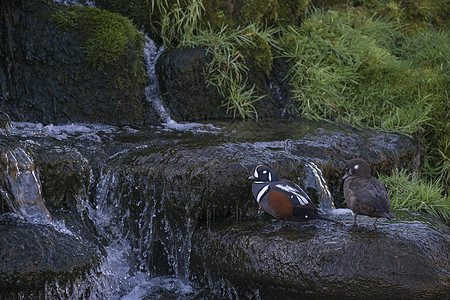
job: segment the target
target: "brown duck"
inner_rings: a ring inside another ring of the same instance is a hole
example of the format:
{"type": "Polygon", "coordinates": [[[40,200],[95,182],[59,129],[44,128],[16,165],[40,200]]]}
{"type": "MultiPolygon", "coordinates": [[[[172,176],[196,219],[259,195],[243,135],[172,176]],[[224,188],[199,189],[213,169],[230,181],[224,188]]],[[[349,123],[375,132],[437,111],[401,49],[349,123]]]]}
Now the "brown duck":
{"type": "Polygon", "coordinates": [[[394,216],[390,212],[390,204],[386,190],[383,184],[376,179],[370,177],[371,170],[367,162],[362,159],[353,159],[345,163],[346,173],[343,178],[344,180],[344,195],[347,206],[354,212],[354,225],[357,225],[356,220],[358,215],[364,215],[377,218],[373,224],[375,227],[379,217],[383,217],[391,220],[394,216]]]}

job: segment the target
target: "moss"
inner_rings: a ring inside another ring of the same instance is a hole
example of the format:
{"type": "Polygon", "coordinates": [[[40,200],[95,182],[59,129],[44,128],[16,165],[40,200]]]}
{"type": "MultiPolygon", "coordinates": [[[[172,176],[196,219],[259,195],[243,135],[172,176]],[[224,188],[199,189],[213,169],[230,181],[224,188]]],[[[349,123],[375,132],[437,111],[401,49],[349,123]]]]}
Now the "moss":
{"type": "MultiPolygon", "coordinates": [[[[241,48],[240,50],[247,64],[252,65],[256,68],[263,72],[268,76],[272,68],[273,62],[273,57],[270,45],[268,44],[267,40],[260,36],[257,32],[254,32],[250,35],[252,43],[241,48]]],[[[257,72],[258,70],[252,70],[257,72]]]]}
{"type": "Polygon", "coordinates": [[[264,24],[267,20],[271,21],[275,19],[277,15],[278,4],[278,0],[253,0],[251,1],[242,1],[242,2],[239,14],[244,24],[249,23],[264,24]]]}
{"type": "Polygon", "coordinates": [[[150,32],[150,25],[151,1],[141,0],[129,0],[125,1],[121,0],[96,0],[96,5],[100,8],[102,8],[112,12],[118,13],[129,18],[140,28],[144,28],[146,32],[150,32]]]}
{"type": "Polygon", "coordinates": [[[301,16],[305,14],[310,3],[310,0],[279,0],[279,4],[277,12],[279,20],[283,20],[289,24],[294,24],[296,25],[300,24],[300,20],[301,16]]]}
{"type": "Polygon", "coordinates": [[[86,60],[96,67],[101,68],[106,64],[115,64],[128,50],[133,49],[141,50],[143,45],[143,36],[137,32],[130,20],[118,14],[101,9],[77,6],[59,10],[53,17],[53,21],[57,23],[58,27],[65,30],[75,29],[78,33],[81,39],[82,47],[86,55],[86,60]]]}
{"type": "Polygon", "coordinates": [[[209,25],[213,30],[220,30],[223,24],[228,24],[231,28],[235,27],[235,22],[232,15],[233,10],[233,6],[231,2],[227,1],[215,0],[203,0],[204,4],[205,12],[202,21],[203,26],[209,25]]]}

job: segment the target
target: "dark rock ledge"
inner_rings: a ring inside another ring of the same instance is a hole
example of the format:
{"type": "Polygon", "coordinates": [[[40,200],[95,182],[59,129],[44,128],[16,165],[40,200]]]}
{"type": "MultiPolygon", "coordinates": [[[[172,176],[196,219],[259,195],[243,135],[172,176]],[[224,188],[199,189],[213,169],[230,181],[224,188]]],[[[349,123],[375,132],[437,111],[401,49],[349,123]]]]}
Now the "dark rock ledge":
{"type": "Polygon", "coordinates": [[[213,229],[201,228],[194,235],[192,257],[193,277],[204,282],[221,282],[225,294],[236,295],[246,299],[447,299],[450,291],[450,265],[449,260],[450,230],[435,220],[415,214],[396,212],[396,221],[381,221],[376,229],[372,226],[373,219],[361,216],[358,229],[352,226],[352,212],[347,209],[338,209],[328,216],[342,223],[333,223],[317,220],[306,224],[291,223],[279,232],[277,223],[259,219],[218,226],[213,229]]]}

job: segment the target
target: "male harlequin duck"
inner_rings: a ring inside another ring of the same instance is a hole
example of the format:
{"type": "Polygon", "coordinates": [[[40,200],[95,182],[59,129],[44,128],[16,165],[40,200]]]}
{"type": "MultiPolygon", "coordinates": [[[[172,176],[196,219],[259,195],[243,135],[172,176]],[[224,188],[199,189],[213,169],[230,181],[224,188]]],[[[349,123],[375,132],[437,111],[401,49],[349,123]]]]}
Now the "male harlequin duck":
{"type": "Polygon", "coordinates": [[[280,221],[280,229],[284,220],[301,221],[307,221],[311,219],[327,219],[319,215],[318,210],[311,201],[307,194],[296,184],[286,179],[280,179],[274,170],[268,166],[264,165],[260,165],[255,168],[254,174],[248,178],[254,180],[252,187],[252,192],[259,205],[268,213],[280,221]]]}
{"type": "Polygon", "coordinates": [[[344,180],[344,195],[347,206],[354,212],[354,225],[358,225],[356,223],[357,215],[364,215],[377,218],[373,224],[375,227],[378,218],[383,217],[391,220],[394,216],[390,212],[390,204],[386,190],[383,184],[376,179],[370,177],[371,170],[367,162],[361,159],[353,159],[345,163],[346,173],[343,178],[344,180]]]}

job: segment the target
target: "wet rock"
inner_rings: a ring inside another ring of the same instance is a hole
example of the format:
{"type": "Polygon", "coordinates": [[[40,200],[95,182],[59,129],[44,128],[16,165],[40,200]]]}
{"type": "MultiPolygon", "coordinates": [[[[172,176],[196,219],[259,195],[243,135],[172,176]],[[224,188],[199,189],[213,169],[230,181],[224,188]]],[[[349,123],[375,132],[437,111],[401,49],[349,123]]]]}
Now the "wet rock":
{"type": "MultiPolygon", "coordinates": [[[[325,210],[334,207],[331,198],[342,193],[342,179],[345,160],[358,156],[364,157],[382,173],[389,173],[395,167],[410,169],[416,149],[413,142],[408,138],[396,135],[376,133],[372,131],[358,131],[345,127],[306,121],[284,123],[277,120],[272,122],[230,124],[221,136],[184,133],[183,137],[169,147],[167,145],[134,147],[115,155],[108,160],[102,170],[97,190],[112,191],[98,196],[96,200],[104,215],[108,216],[105,225],[112,233],[117,226],[122,229],[115,234],[128,236],[146,262],[144,268],[158,267],[166,273],[176,274],[185,270],[190,257],[180,257],[180,252],[172,249],[189,249],[191,233],[199,221],[216,222],[231,217],[236,219],[258,215],[259,209],[251,194],[251,183],[247,178],[258,164],[265,163],[274,167],[280,176],[296,182],[310,194],[312,199],[325,210]],[[151,262],[156,251],[167,258],[167,268],[151,262]],[[153,241],[142,246],[142,240],[153,241]],[[324,195],[324,185],[330,195],[324,195]],[[323,170],[322,176],[316,175],[323,170]]],[[[163,133],[158,140],[165,140],[163,133]]]]}
{"type": "Polygon", "coordinates": [[[7,131],[11,126],[11,121],[9,115],[4,112],[0,111],[0,133],[7,132],[7,131]]]}
{"type": "Polygon", "coordinates": [[[413,169],[416,147],[411,139],[396,135],[357,130],[340,125],[305,121],[286,122],[279,120],[266,120],[259,122],[215,122],[213,126],[202,127],[198,124],[176,124],[182,129],[156,128],[119,128],[88,126],[34,126],[15,123],[4,143],[13,149],[25,146],[33,152],[34,162],[41,179],[45,203],[55,220],[64,220],[68,229],[88,243],[99,246],[96,238],[106,245],[113,241],[125,239],[130,242],[130,270],[189,279],[190,267],[199,264],[191,254],[194,246],[199,248],[196,230],[200,224],[220,224],[228,219],[239,220],[260,215],[259,208],[251,195],[251,183],[247,179],[257,164],[266,163],[274,167],[281,176],[297,183],[309,193],[312,199],[324,209],[332,207],[331,197],[324,197],[324,185],[332,197],[341,193],[344,161],[357,155],[363,157],[381,173],[390,173],[393,167],[413,169]],[[95,226],[89,220],[95,217],[95,226]]]}
{"type": "Polygon", "coordinates": [[[0,284],[1,296],[9,293],[20,292],[24,295],[31,295],[35,292],[44,291],[46,283],[53,282],[57,279],[61,280],[61,283],[81,276],[99,264],[100,250],[96,245],[88,243],[72,235],[61,232],[50,226],[27,223],[3,213],[0,219],[0,284]]]}
{"type": "Polygon", "coordinates": [[[415,214],[397,212],[395,221],[384,221],[375,228],[371,225],[373,220],[365,216],[358,228],[352,227],[352,215],[349,209],[338,209],[327,216],[340,222],[334,223],[317,220],[307,223],[290,223],[282,230],[278,232],[278,224],[267,220],[255,219],[227,225],[222,224],[212,228],[201,228],[195,232],[192,243],[191,271],[193,277],[207,285],[213,282],[220,283],[224,294],[249,299],[444,299],[450,293],[450,264],[447,256],[450,243],[448,227],[435,220],[415,214]]]}

